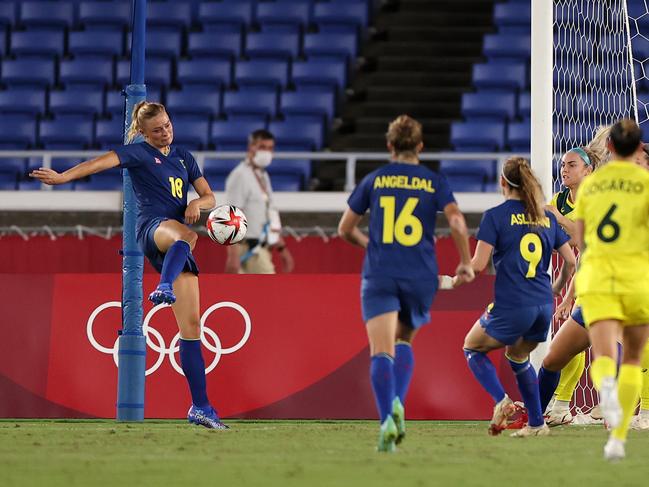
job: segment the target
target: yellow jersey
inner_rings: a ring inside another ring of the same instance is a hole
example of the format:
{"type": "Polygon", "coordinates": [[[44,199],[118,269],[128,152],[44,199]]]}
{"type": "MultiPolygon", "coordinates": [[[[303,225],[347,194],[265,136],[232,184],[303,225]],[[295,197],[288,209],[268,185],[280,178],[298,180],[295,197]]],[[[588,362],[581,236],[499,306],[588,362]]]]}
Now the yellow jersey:
{"type": "Polygon", "coordinates": [[[585,249],[581,256],[579,270],[577,274],[576,288],[578,296],[586,294],[629,294],[645,292],[649,289],[649,171],[632,162],[624,161],[611,161],[583,180],[578,190],[574,213],[577,220],[583,220],[585,249]]]}
{"type": "Polygon", "coordinates": [[[555,193],[551,201],[551,205],[558,209],[561,214],[570,220],[574,222],[575,216],[574,209],[575,205],[570,199],[570,188],[566,188],[559,192],[555,193]]]}

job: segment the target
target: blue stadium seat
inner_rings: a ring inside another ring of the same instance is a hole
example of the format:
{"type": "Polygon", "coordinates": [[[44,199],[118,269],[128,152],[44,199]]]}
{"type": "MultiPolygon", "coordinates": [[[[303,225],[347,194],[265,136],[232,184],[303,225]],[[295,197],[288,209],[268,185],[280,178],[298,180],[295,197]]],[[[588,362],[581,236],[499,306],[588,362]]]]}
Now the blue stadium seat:
{"type": "Polygon", "coordinates": [[[62,56],[64,52],[64,33],[56,31],[17,31],[12,33],[10,50],[13,55],[20,56],[36,56],[47,57],[62,56]]]}
{"type": "Polygon", "coordinates": [[[509,120],[514,118],[516,111],[516,95],[512,93],[487,93],[480,92],[476,93],[465,93],[462,97],[462,103],[461,108],[463,116],[467,118],[472,118],[489,119],[498,121],[509,120]]]}
{"type": "Polygon", "coordinates": [[[332,58],[330,57],[341,58],[347,60],[355,58],[357,53],[357,36],[353,34],[339,34],[307,33],[304,37],[304,53],[309,59],[319,57],[332,58]]]}
{"type": "Polygon", "coordinates": [[[527,121],[521,122],[511,123],[508,125],[507,136],[507,143],[511,150],[515,152],[529,152],[531,145],[531,128],[529,118],[527,121]]]}
{"type": "Polygon", "coordinates": [[[95,144],[101,149],[110,149],[119,146],[123,144],[123,132],[124,128],[121,122],[122,121],[117,118],[109,120],[104,119],[96,121],[95,130],[95,144]]]}
{"type": "Polygon", "coordinates": [[[110,170],[92,175],[89,179],[76,181],[75,186],[75,191],[121,191],[123,187],[123,183],[121,173],[119,170],[110,170]]]}
{"type": "Polygon", "coordinates": [[[339,91],[345,87],[347,83],[347,65],[345,61],[341,60],[327,60],[316,59],[304,61],[294,61],[292,68],[292,79],[297,88],[311,86],[323,86],[327,87],[334,86],[339,91]]]}
{"type": "Polygon", "coordinates": [[[309,22],[312,9],[312,2],[296,1],[284,1],[280,0],[275,2],[261,3],[257,4],[257,10],[256,17],[263,30],[269,26],[291,26],[298,27],[300,31],[305,29],[309,22]]]}
{"type": "Polygon", "coordinates": [[[258,91],[244,90],[242,91],[225,91],[223,101],[223,111],[227,116],[236,115],[261,115],[267,117],[274,117],[277,112],[277,93],[274,91],[258,91]]]}
{"type": "MultiPolygon", "coordinates": [[[[157,58],[146,59],[145,68],[145,82],[148,89],[152,87],[159,87],[167,85],[172,82],[172,63],[171,59],[157,58]]],[[[116,84],[123,86],[128,85],[130,78],[130,59],[117,61],[116,78],[116,84]]]]}
{"type": "Polygon", "coordinates": [[[508,31],[514,32],[518,31],[522,33],[527,32],[529,34],[531,22],[531,7],[529,3],[525,2],[510,2],[508,3],[504,3],[496,4],[494,8],[494,23],[501,28],[512,29],[508,31]]]}
{"type": "Polygon", "coordinates": [[[131,21],[131,12],[132,6],[130,2],[104,2],[86,1],[79,4],[79,22],[85,26],[96,26],[104,28],[113,28],[119,30],[123,29],[130,25],[131,21]]]}
{"type": "Polygon", "coordinates": [[[77,150],[85,150],[91,147],[93,138],[93,124],[81,121],[72,121],[63,119],[61,120],[41,120],[39,132],[39,137],[41,145],[47,150],[77,150]]]}
{"type": "Polygon", "coordinates": [[[3,185],[3,189],[15,189],[16,184],[19,178],[23,178],[26,173],[26,164],[25,159],[12,159],[0,158],[0,184],[3,185]],[[13,188],[11,186],[13,183],[13,188]]]}
{"type": "Polygon", "coordinates": [[[212,190],[217,191],[224,191],[225,187],[225,181],[229,173],[242,161],[227,159],[216,159],[206,158],[203,173],[209,183],[212,190]]]}
{"type": "Polygon", "coordinates": [[[526,87],[526,66],[522,63],[490,63],[486,64],[475,64],[473,67],[473,82],[476,87],[480,89],[520,90],[526,87]]]}
{"type": "Polygon", "coordinates": [[[259,32],[257,33],[249,33],[246,38],[246,55],[251,58],[261,58],[284,59],[286,60],[297,57],[299,53],[299,34],[287,33],[273,33],[259,32]]]}
{"type": "Polygon", "coordinates": [[[188,54],[193,57],[213,57],[231,59],[237,58],[241,55],[242,49],[242,37],[240,32],[216,32],[209,31],[205,32],[193,32],[189,34],[188,41],[188,54]]]}
{"type": "Polygon", "coordinates": [[[16,21],[16,9],[14,3],[4,3],[3,1],[0,5],[0,25],[4,27],[10,27],[14,25],[16,21]]]}
{"type": "Polygon", "coordinates": [[[147,4],[147,28],[153,27],[155,29],[160,29],[177,32],[181,32],[187,30],[191,27],[192,9],[192,4],[178,1],[174,1],[172,6],[167,2],[153,2],[149,1],[147,4]]]}
{"type": "Polygon", "coordinates": [[[216,150],[226,151],[231,150],[246,150],[248,142],[248,135],[257,129],[266,129],[266,124],[261,124],[257,121],[250,120],[234,121],[229,120],[225,121],[221,120],[215,120],[212,124],[210,135],[210,142],[214,145],[216,150]]]}
{"type": "Polygon", "coordinates": [[[42,185],[41,185],[40,181],[30,178],[23,180],[18,181],[18,190],[25,191],[39,191],[42,185]]]}
{"type": "Polygon", "coordinates": [[[312,20],[320,29],[332,26],[350,26],[355,28],[358,32],[368,24],[368,7],[365,1],[358,2],[358,1],[347,0],[343,6],[339,3],[315,3],[312,20]]]}
{"type": "Polygon", "coordinates": [[[504,124],[491,122],[456,122],[451,125],[451,142],[457,150],[472,151],[497,151],[504,147],[504,124]]]}
{"type": "MultiPolygon", "coordinates": [[[[123,116],[125,99],[121,91],[108,91],[106,94],[106,106],[105,111],[109,116],[120,118],[123,116]]],[[[161,102],[161,92],[159,87],[151,86],[147,86],[147,101],[154,102],[161,102]]]]}
{"type": "Polygon", "coordinates": [[[311,177],[311,160],[306,160],[274,159],[268,169],[273,189],[279,191],[283,190],[290,191],[297,191],[305,189],[311,177]],[[275,185],[279,182],[287,189],[281,189],[275,185]],[[287,188],[291,185],[291,190],[287,188]]]}
{"type": "Polygon", "coordinates": [[[269,124],[269,130],[275,137],[278,151],[287,151],[291,150],[300,151],[307,151],[320,150],[323,146],[323,124],[316,122],[308,122],[274,121],[269,124]]]}
{"type": "Polygon", "coordinates": [[[20,59],[14,60],[6,59],[2,61],[2,82],[9,86],[25,85],[38,86],[48,86],[54,84],[55,66],[54,60],[38,59],[20,59]]]}
{"type": "Polygon", "coordinates": [[[485,188],[485,182],[480,174],[472,175],[474,174],[447,174],[447,180],[452,191],[457,192],[484,192],[485,188]]]}
{"type": "Polygon", "coordinates": [[[186,119],[176,116],[174,119],[174,143],[185,147],[191,150],[202,150],[206,148],[208,143],[209,127],[209,118],[204,118],[203,120],[199,120],[194,117],[190,119],[186,119]]]}
{"type": "Polygon", "coordinates": [[[33,118],[44,113],[46,106],[46,91],[42,88],[36,88],[28,89],[19,87],[11,89],[0,91],[0,113],[15,115],[20,114],[28,118],[33,118]]]}
{"type": "Polygon", "coordinates": [[[459,175],[468,175],[479,176],[484,180],[492,181],[496,179],[497,169],[497,160],[440,160],[440,168],[444,174],[456,176],[459,175]]]}
{"type": "Polygon", "coordinates": [[[73,167],[79,163],[84,161],[82,160],[84,159],[74,158],[53,157],[51,161],[51,165],[52,169],[58,172],[62,172],[67,170],[73,167]]]}
{"type": "MultiPolygon", "coordinates": [[[[182,39],[182,32],[178,31],[147,31],[146,48],[146,53],[147,59],[151,57],[160,57],[173,59],[179,57],[181,53],[182,39]]],[[[130,54],[131,47],[132,35],[127,36],[127,50],[130,54]]]]}
{"type": "Polygon", "coordinates": [[[103,88],[91,90],[89,89],[82,90],[76,89],[70,89],[63,91],[51,91],[49,98],[49,112],[56,116],[65,115],[85,115],[91,118],[103,112],[104,102],[103,88]]]}
{"type": "Polygon", "coordinates": [[[59,1],[55,2],[47,1],[24,1],[20,3],[20,24],[28,28],[51,29],[60,29],[61,31],[72,26],[74,21],[74,6],[72,3],[59,1]]]}
{"type": "Polygon", "coordinates": [[[113,63],[112,59],[93,59],[80,58],[69,60],[62,60],[59,64],[59,79],[62,84],[66,86],[83,87],[104,87],[113,85],[113,63]]]}
{"type": "Polygon", "coordinates": [[[190,85],[184,89],[179,91],[168,91],[166,95],[166,107],[171,114],[187,116],[194,114],[216,118],[221,111],[221,90],[207,89],[199,87],[195,89],[190,85]]]}
{"type": "Polygon", "coordinates": [[[530,57],[531,51],[531,41],[529,35],[513,35],[492,34],[484,36],[483,53],[489,60],[500,59],[527,61],[530,57]]]}
{"type": "Polygon", "coordinates": [[[280,60],[258,60],[248,61],[238,61],[235,65],[235,74],[234,78],[235,82],[238,86],[257,86],[284,87],[288,84],[289,70],[289,62],[280,60]]]}
{"type": "Polygon", "coordinates": [[[230,85],[232,68],[230,60],[222,59],[195,59],[191,60],[182,60],[178,62],[177,69],[177,80],[182,85],[205,85],[210,86],[215,89],[224,86],[230,85]]]}
{"type": "Polygon", "coordinates": [[[226,28],[232,30],[240,30],[245,26],[251,24],[253,19],[253,3],[243,0],[236,2],[204,2],[200,3],[198,17],[199,22],[205,29],[209,30],[215,28],[226,28]]]}
{"type": "Polygon", "coordinates": [[[97,30],[91,30],[75,32],[70,32],[68,43],[68,52],[74,56],[97,56],[106,57],[121,56],[124,51],[124,37],[122,31],[108,31],[95,29],[97,30]]]}
{"type": "Polygon", "coordinates": [[[531,97],[530,92],[526,92],[519,95],[518,108],[518,115],[525,119],[529,119],[531,115],[531,97]]]}
{"type": "Polygon", "coordinates": [[[33,148],[36,144],[36,123],[35,119],[26,119],[23,117],[16,118],[16,117],[3,116],[0,120],[0,149],[6,150],[17,149],[16,150],[33,148]]]}
{"type": "Polygon", "coordinates": [[[312,115],[329,120],[333,118],[335,111],[335,95],[332,93],[323,93],[304,91],[296,92],[283,92],[280,103],[280,112],[284,114],[301,115],[312,115]]]}

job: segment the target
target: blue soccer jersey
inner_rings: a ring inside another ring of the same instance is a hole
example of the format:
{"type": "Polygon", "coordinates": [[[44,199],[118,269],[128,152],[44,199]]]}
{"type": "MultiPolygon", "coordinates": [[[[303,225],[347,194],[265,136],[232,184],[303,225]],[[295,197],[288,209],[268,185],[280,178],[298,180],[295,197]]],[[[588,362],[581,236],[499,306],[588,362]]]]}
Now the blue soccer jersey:
{"type": "Polygon", "coordinates": [[[165,156],[157,149],[145,142],[117,147],[115,151],[120,159],[120,167],[128,169],[132,182],[137,201],[138,213],[137,220],[138,234],[148,221],[154,218],[168,218],[184,223],[184,214],[187,204],[187,196],[188,186],[202,176],[199,168],[194,158],[190,152],[180,147],[172,146],[169,155],[165,156]]]}
{"type": "Polygon", "coordinates": [[[369,243],[365,257],[363,269],[363,277],[382,276],[415,279],[436,277],[438,273],[434,241],[434,236],[437,212],[443,210],[445,206],[456,201],[444,176],[420,165],[393,162],[382,167],[366,176],[349,197],[348,204],[352,211],[361,216],[370,209],[369,236],[369,243]]]}
{"type": "Polygon", "coordinates": [[[553,297],[550,277],[548,270],[553,250],[558,249],[571,239],[558,224],[554,215],[546,210],[547,219],[539,226],[530,226],[523,201],[518,200],[509,200],[485,212],[476,238],[494,246],[493,260],[496,271],[495,290],[495,304],[499,307],[517,307],[541,305],[553,302],[553,297]]]}

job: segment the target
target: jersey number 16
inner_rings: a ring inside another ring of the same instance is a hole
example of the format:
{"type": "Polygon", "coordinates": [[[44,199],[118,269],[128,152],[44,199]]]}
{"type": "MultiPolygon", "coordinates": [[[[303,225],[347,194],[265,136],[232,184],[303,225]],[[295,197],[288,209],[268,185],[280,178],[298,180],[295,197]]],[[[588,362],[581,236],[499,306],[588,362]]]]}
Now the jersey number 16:
{"type": "Polygon", "coordinates": [[[383,224],[383,234],[382,243],[387,244],[392,244],[396,241],[403,246],[412,246],[416,245],[420,242],[423,235],[423,226],[420,220],[413,213],[420,199],[413,197],[408,198],[396,219],[396,198],[393,196],[381,196],[379,200],[380,207],[382,208],[384,213],[383,224]],[[405,231],[409,228],[409,232],[405,231]]]}

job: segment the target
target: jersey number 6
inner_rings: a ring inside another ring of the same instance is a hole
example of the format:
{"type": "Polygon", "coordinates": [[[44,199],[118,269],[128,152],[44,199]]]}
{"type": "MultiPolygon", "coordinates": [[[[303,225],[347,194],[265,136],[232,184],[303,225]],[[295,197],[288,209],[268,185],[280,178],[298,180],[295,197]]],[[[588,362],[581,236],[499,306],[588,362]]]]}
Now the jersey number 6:
{"type": "Polygon", "coordinates": [[[520,245],[520,253],[524,260],[529,264],[525,278],[532,278],[536,277],[536,269],[542,258],[542,243],[538,234],[534,233],[527,233],[521,238],[520,245]]]}
{"type": "Polygon", "coordinates": [[[413,213],[420,199],[412,197],[407,199],[401,211],[395,221],[396,209],[396,201],[394,196],[381,196],[379,200],[380,207],[384,209],[383,230],[383,238],[382,243],[387,244],[392,244],[396,240],[400,244],[404,246],[413,246],[419,243],[423,234],[423,226],[421,222],[413,213]],[[409,227],[410,231],[406,232],[409,227]]]}
{"type": "Polygon", "coordinates": [[[619,224],[612,219],[612,215],[617,208],[617,204],[613,204],[609,209],[601,221],[597,228],[597,235],[600,240],[606,243],[611,243],[618,239],[620,232],[620,228],[619,224]],[[606,231],[605,235],[605,228],[610,228],[610,231],[606,231]]]}

